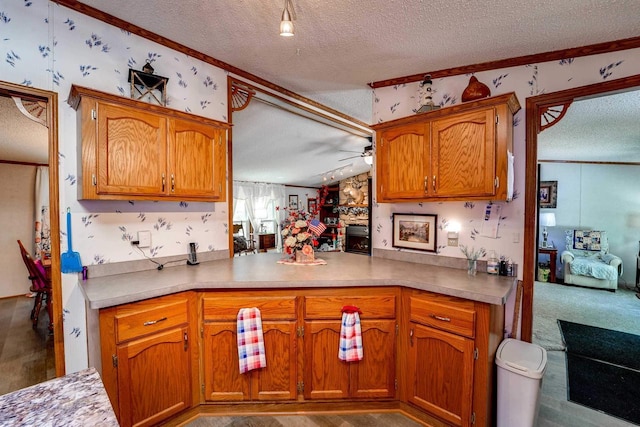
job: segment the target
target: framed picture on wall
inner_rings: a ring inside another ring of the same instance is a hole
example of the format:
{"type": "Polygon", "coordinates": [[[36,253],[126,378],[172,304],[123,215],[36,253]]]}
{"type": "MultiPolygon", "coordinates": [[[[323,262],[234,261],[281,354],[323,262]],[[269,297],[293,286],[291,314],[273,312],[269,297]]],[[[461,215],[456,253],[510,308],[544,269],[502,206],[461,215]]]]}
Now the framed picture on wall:
{"type": "Polygon", "coordinates": [[[309,198],[308,201],[308,207],[307,211],[310,213],[314,212],[316,210],[317,206],[317,199],[315,198],[309,198]]]}
{"type": "Polygon", "coordinates": [[[297,211],[298,209],[298,195],[289,195],[288,209],[293,211],[297,211]]]}
{"type": "Polygon", "coordinates": [[[393,247],[412,249],[433,252],[437,250],[437,234],[436,229],[437,219],[437,215],[425,214],[393,214],[393,247]]]}
{"type": "Polygon", "coordinates": [[[556,208],[557,202],[557,181],[540,181],[539,188],[539,208],[556,208]]]}

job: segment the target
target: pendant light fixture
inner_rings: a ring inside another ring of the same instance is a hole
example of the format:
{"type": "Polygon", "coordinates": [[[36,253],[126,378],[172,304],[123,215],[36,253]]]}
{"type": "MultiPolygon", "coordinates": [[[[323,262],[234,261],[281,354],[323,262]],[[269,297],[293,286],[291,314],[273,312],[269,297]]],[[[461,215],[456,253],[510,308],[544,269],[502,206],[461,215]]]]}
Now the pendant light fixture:
{"type": "Polygon", "coordinates": [[[293,11],[293,6],[290,0],[285,0],[284,8],[280,25],[280,36],[290,37],[294,35],[294,26],[292,21],[291,14],[289,7],[290,5],[293,11]]]}

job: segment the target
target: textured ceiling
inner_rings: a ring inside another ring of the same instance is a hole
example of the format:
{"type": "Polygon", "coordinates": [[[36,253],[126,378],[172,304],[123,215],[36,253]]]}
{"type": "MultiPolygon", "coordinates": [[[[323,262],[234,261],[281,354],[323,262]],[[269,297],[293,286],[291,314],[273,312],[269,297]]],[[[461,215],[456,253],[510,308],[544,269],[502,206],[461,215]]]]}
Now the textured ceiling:
{"type": "Polygon", "coordinates": [[[46,127],[28,118],[20,112],[12,98],[5,96],[0,96],[0,125],[2,129],[0,133],[0,160],[43,164],[48,164],[48,132],[46,127]]]}
{"type": "Polygon", "coordinates": [[[108,0],[82,0],[88,5],[175,41],[371,124],[371,95],[367,83],[431,71],[639,36],[640,0],[503,0],[481,1],[455,0],[339,0],[293,0],[295,37],[280,37],[278,31],[284,0],[108,0]]]}
{"type": "Polygon", "coordinates": [[[612,162],[640,162],[640,89],[623,93],[605,95],[595,98],[576,100],[571,104],[565,116],[559,122],[540,133],[538,137],[538,160],[547,160],[595,161],[612,162]]]}

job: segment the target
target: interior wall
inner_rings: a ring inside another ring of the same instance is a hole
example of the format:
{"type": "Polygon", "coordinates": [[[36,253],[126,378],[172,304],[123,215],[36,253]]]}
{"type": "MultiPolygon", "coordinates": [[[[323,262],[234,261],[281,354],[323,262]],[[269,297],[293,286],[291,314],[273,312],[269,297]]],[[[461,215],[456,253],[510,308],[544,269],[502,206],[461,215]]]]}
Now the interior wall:
{"type": "Polygon", "coordinates": [[[298,209],[307,212],[308,210],[308,199],[318,198],[318,189],[309,187],[301,187],[285,186],[286,200],[289,201],[289,196],[294,195],[298,197],[298,209]]]}
{"type": "Polygon", "coordinates": [[[0,258],[0,270],[2,274],[0,278],[0,298],[22,295],[29,293],[30,281],[16,241],[20,239],[29,252],[33,254],[35,197],[34,193],[36,170],[35,166],[0,163],[0,200],[2,200],[2,209],[0,209],[0,248],[6,248],[0,258]]]}
{"type": "MultiPolygon", "coordinates": [[[[580,228],[606,231],[609,240],[610,252],[623,259],[623,273],[619,283],[628,284],[635,284],[636,259],[639,249],[640,229],[633,219],[640,215],[640,190],[637,184],[640,180],[640,166],[628,165],[557,163],[542,163],[540,167],[540,181],[558,181],[557,205],[556,209],[540,209],[540,213],[553,212],[556,217],[556,227],[548,227],[549,239],[559,249],[558,257],[565,247],[565,231],[580,228]]],[[[557,264],[561,274],[561,266],[558,259],[557,264]]]]}

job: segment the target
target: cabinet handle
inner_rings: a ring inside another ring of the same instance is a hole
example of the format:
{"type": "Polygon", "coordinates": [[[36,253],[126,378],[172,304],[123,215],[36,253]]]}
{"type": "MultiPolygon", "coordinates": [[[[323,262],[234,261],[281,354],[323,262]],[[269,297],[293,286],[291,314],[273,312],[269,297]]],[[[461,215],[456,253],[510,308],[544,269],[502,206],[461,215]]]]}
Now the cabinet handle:
{"type": "Polygon", "coordinates": [[[188,347],[188,336],[187,332],[184,332],[184,351],[187,351],[188,347]]]}
{"type": "Polygon", "coordinates": [[[162,177],[162,192],[166,191],[165,190],[165,175],[163,172],[162,177]]]}
{"type": "Polygon", "coordinates": [[[413,346],[413,339],[414,331],[412,327],[410,330],[410,345],[413,346]]]}
{"type": "Polygon", "coordinates": [[[430,317],[436,320],[442,321],[445,322],[451,322],[451,319],[447,317],[439,316],[434,314],[430,314],[430,317]]]}
{"type": "Polygon", "coordinates": [[[171,174],[171,192],[173,193],[175,190],[175,179],[174,174],[171,174]]]}
{"type": "Polygon", "coordinates": [[[168,320],[167,319],[167,317],[164,317],[156,320],[144,322],[143,326],[150,326],[160,322],[168,320]]]}
{"type": "Polygon", "coordinates": [[[436,176],[434,175],[432,179],[432,184],[434,193],[436,190],[436,176]]]}
{"type": "Polygon", "coordinates": [[[428,178],[426,175],[424,178],[424,192],[427,193],[428,191],[428,178]]]}

